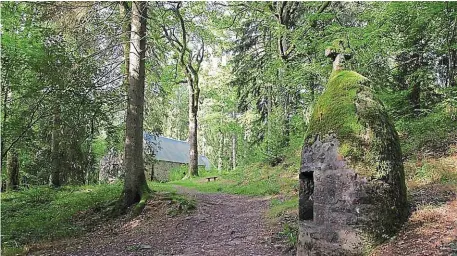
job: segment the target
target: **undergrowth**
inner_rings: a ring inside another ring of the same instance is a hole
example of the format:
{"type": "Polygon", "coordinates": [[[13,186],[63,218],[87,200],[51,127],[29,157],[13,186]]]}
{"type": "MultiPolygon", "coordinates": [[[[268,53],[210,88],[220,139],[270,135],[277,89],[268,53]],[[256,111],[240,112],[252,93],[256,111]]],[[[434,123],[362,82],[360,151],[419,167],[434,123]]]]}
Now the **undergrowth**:
{"type": "Polygon", "coordinates": [[[275,167],[272,167],[267,164],[254,164],[244,168],[239,168],[232,171],[225,171],[219,172],[215,170],[203,173],[198,177],[170,182],[170,184],[193,188],[202,192],[221,192],[231,194],[235,194],[255,196],[277,195],[281,193],[294,191],[297,185],[291,176],[295,176],[295,171],[299,166],[285,163],[275,167]],[[218,176],[217,180],[208,182],[204,177],[211,177],[212,176],[218,176]]]}
{"type": "MultiPolygon", "coordinates": [[[[91,228],[92,223],[91,219],[98,221],[109,218],[109,214],[106,211],[110,205],[118,199],[122,190],[122,183],[85,186],[66,186],[56,189],[45,186],[36,187],[16,192],[1,193],[1,220],[2,250],[1,255],[15,255],[24,253],[26,246],[39,242],[47,241],[79,235],[91,228]]],[[[176,193],[176,189],[171,184],[150,183],[149,187],[155,192],[166,194],[170,202],[169,215],[175,215],[190,211],[196,207],[196,202],[176,193]]]]}

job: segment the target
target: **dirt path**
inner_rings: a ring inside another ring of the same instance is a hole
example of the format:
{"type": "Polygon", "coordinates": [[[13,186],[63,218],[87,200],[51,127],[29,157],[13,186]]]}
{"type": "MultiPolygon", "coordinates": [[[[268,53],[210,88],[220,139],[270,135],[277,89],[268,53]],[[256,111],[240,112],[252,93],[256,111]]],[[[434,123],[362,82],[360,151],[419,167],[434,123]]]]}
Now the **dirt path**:
{"type": "Polygon", "coordinates": [[[270,255],[274,256],[284,255],[282,247],[278,242],[271,242],[274,232],[266,223],[265,213],[268,208],[268,199],[213,193],[206,194],[179,187],[179,192],[194,198],[197,202],[197,209],[190,213],[172,217],[167,214],[167,208],[153,201],[146,207],[143,214],[134,220],[119,222],[99,227],[96,232],[89,233],[82,237],[56,242],[34,249],[32,255],[190,255],[270,255]]]}

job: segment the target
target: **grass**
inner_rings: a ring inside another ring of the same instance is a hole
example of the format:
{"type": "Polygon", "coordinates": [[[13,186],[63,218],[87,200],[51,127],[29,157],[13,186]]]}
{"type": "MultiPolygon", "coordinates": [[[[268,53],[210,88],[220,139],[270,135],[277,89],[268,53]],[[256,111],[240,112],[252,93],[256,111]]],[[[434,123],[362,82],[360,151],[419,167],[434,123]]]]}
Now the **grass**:
{"type": "Polygon", "coordinates": [[[284,200],[278,199],[274,199],[271,201],[270,208],[268,213],[268,217],[271,219],[277,218],[282,216],[286,213],[290,213],[297,212],[298,210],[298,197],[291,198],[284,200]]]}
{"type": "MultiPolygon", "coordinates": [[[[103,211],[120,196],[122,189],[122,183],[86,186],[65,186],[57,189],[53,189],[46,186],[34,187],[23,191],[2,193],[1,197],[2,245],[2,255],[16,255],[24,252],[25,246],[34,243],[79,235],[90,228],[91,223],[83,214],[89,210],[102,218],[108,218],[103,211]],[[80,219],[81,214],[84,219],[80,219]]],[[[175,190],[171,184],[151,183],[150,186],[154,191],[167,192],[167,197],[171,199],[170,214],[175,215],[195,208],[195,202],[177,194],[175,190]]],[[[91,216],[97,222],[97,216],[91,216]]]]}
{"type": "Polygon", "coordinates": [[[420,159],[415,159],[417,158],[410,159],[404,163],[405,169],[405,177],[409,187],[413,187],[426,185],[431,184],[442,184],[457,185],[457,156],[454,155],[437,158],[433,157],[427,157],[420,159]]]}
{"type": "Polygon", "coordinates": [[[26,190],[18,192],[14,192],[2,193],[2,247],[17,247],[29,243],[77,234],[84,231],[84,227],[79,226],[72,222],[72,216],[78,213],[104,204],[117,198],[120,195],[122,187],[119,183],[114,185],[85,186],[77,187],[64,187],[57,189],[53,189],[46,187],[36,187],[26,190]]]}
{"type": "MultiPolygon", "coordinates": [[[[68,187],[53,189],[46,187],[36,187],[23,191],[2,193],[2,255],[14,255],[22,253],[24,246],[38,242],[77,235],[87,230],[87,223],[76,222],[74,217],[89,210],[101,213],[108,203],[117,199],[122,189],[122,183],[103,185],[68,187]]],[[[179,180],[166,183],[150,182],[149,186],[156,192],[166,192],[166,197],[172,201],[169,211],[169,215],[176,215],[196,208],[196,202],[176,193],[175,185],[191,188],[204,192],[220,192],[224,193],[254,196],[271,196],[270,208],[266,215],[271,221],[276,222],[285,216],[297,216],[298,204],[298,189],[299,149],[297,154],[290,152],[289,157],[282,163],[274,167],[262,163],[253,164],[245,168],[239,168],[233,171],[224,171],[220,174],[217,170],[200,172],[200,177],[179,180]],[[206,182],[205,177],[218,176],[217,181],[206,182]]],[[[438,158],[411,159],[404,163],[407,182],[410,187],[434,183],[457,184],[457,162],[454,156],[438,158]]],[[[282,226],[283,230],[279,235],[285,238],[292,247],[296,244],[296,226],[290,221],[285,221],[282,226]]]]}
{"type": "Polygon", "coordinates": [[[219,192],[233,194],[256,196],[273,196],[286,193],[286,194],[295,193],[298,188],[298,182],[294,179],[297,179],[298,162],[293,164],[285,161],[284,163],[274,167],[272,167],[267,164],[255,164],[242,168],[237,168],[236,170],[219,172],[217,170],[200,172],[200,176],[192,179],[185,179],[169,182],[168,184],[181,186],[195,189],[202,192],[219,192]],[[216,181],[207,182],[205,177],[218,176],[216,181]]]}

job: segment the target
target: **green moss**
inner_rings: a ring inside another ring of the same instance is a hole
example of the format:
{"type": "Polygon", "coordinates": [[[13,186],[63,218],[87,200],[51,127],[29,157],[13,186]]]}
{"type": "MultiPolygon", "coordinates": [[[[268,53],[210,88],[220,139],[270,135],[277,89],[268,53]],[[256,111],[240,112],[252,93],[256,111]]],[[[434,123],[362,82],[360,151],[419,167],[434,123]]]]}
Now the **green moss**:
{"type": "Polygon", "coordinates": [[[359,123],[355,103],[358,91],[360,91],[363,82],[368,79],[355,72],[342,70],[344,71],[339,71],[333,72],[327,85],[325,91],[318,100],[315,106],[306,135],[306,140],[309,145],[313,143],[317,134],[321,139],[330,134],[335,134],[340,142],[340,154],[346,158],[359,158],[358,151],[359,139],[356,135],[362,133],[363,126],[359,123]]]}
{"type": "Polygon", "coordinates": [[[133,212],[133,216],[138,216],[142,211],[146,205],[147,201],[150,199],[151,195],[151,191],[147,183],[144,183],[141,189],[141,197],[139,202],[138,203],[135,207],[133,212]]]}
{"type": "Polygon", "coordinates": [[[359,132],[362,127],[358,124],[357,120],[355,104],[354,104],[357,92],[360,87],[360,83],[367,79],[353,71],[339,71],[332,73],[332,74],[325,91],[318,100],[315,106],[307,132],[307,136],[319,134],[322,135],[332,133],[336,133],[340,138],[345,138],[359,132]]]}
{"type": "Polygon", "coordinates": [[[306,135],[306,142],[310,145],[314,142],[317,135],[323,140],[330,134],[335,134],[340,144],[339,153],[355,171],[364,176],[378,178],[386,177],[392,169],[397,167],[391,165],[401,161],[397,135],[381,103],[373,94],[371,90],[366,84],[369,80],[356,72],[343,70],[334,71],[331,75],[325,91],[316,103],[306,135]]]}

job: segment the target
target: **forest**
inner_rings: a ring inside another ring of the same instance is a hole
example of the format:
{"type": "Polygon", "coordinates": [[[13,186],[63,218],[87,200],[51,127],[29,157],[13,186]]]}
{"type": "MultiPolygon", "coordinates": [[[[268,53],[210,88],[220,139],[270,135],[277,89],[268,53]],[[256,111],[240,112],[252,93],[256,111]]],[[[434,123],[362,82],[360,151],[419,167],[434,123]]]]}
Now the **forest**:
{"type": "MultiPolygon", "coordinates": [[[[341,60],[344,70],[353,70],[365,79],[361,86],[381,104],[382,118],[374,117],[377,126],[392,125],[393,137],[399,144],[398,156],[393,157],[401,167],[400,181],[406,186],[408,217],[394,235],[384,236],[364,249],[363,255],[457,255],[457,2],[275,2],[271,1],[159,2],[18,2],[1,2],[1,251],[2,255],[308,255],[301,252],[301,203],[304,156],[312,134],[335,133],[341,143],[338,153],[354,171],[366,163],[377,170],[384,167],[365,142],[346,144],[346,130],[356,131],[363,118],[351,119],[347,113],[364,114],[359,111],[360,100],[347,104],[348,96],[362,94],[361,89],[345,88],[327,97],[341,60]],[[184,155],[185,161],[160,158],[160,150],[184,155]],[[356,144],[363,145],[364,152],[355,151],[356,144]]],[[[358,136],[362,141],[377,131],[375,126],[361,124],[373,129],[358,136]]],[[[371,175],[367,180],[390,182],[390,178],[371,175]]],[[[393,151],[387,139],[379,142],[393,151]]],[[[317,195],[310,195],[309,200],[318,200],[317,195]]]]}

